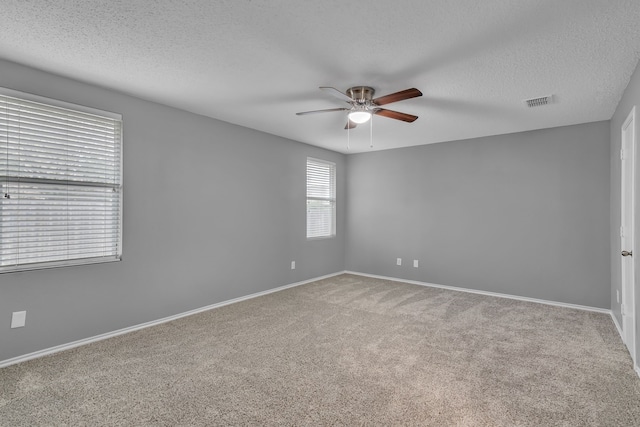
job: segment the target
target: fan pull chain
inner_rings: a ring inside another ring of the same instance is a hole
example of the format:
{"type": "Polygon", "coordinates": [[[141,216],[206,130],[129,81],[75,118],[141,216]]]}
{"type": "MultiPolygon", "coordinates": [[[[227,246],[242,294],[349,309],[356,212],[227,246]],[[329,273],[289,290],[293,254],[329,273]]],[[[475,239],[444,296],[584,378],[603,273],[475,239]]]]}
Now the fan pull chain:
{"type": "Polygon", "coordinates": [[[371,114],[370,121],[370,148],[373,148],[372,130],[373,124],[373,114],[371,114]]]}
{"type": "Polygon", "coordinates": [[[348,137],[347,146],[347,150],[350,151],[350,130],[351,126],[350,125],[350,121],[348,117],[347,128],[347,133],[348,137]]]}

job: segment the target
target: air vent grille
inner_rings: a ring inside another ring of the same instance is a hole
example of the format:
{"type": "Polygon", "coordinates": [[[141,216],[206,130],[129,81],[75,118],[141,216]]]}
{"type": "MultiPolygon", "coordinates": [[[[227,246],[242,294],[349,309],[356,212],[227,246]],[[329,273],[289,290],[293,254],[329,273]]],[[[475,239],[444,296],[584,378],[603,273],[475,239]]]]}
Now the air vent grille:
{"type": "Polygon", "coordinates": [[[528,99],[524,101],[527,105],[530,108],[542,106],[549,104],[552,102],[552,95],[547,96],[528,99]]]}

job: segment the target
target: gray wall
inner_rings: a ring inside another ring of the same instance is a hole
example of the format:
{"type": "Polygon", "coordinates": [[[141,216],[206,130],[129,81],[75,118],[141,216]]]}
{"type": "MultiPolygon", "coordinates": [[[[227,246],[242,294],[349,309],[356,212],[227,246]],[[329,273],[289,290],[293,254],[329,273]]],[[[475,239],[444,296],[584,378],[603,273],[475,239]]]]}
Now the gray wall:
{"type": "Polygon", "coordinates": [[[369,153],[349,155],[347,161],[347,237],[346,266],[348,270],[433,283],[603,308],[610,308],[609,205],[609,121],[369,153]],[[419,268],[412,268],[412,259],[419,259],[419,268]],[[403,259],[403,266],[395,266],[397,256],[403,259]]]}
{"type": "Polygon", "coordinates": [[[343,155],[138,99],[0,60],[0,86],[124,114],[124,222],[122,262],[15,273],[0,274],[0,361],[42,349],[153,320],[229,299],[344,270],[345,159],[343,155]],[[305,195],[307,155],[337,162],[338,225],[336,239],[306,241],[305,195]],[[11,312],[27,309],[27,327],[10,330],[11,312]],[[290,270],[290,260],[296,260],[297,270],[290,270]]]}
{"type": "MultiPolygon", "coordinates": [[[[640,72],[637,66],[611,120],[610,141],[611,141],[610,162],[611,177],[610,182],[610,216],[611,226],[610,243],[611,249],[610,253],[611,265],[611,307],[614,315],[622,328],[621,307],[616,298],[616,290],[622,295],[621,280],[621,264],[619,228],[621,224],[621,164],[619,153],[621,146],[621,127],[634,106],[636,106],[635,128],[636,142],[640,139],[640,72]]],[[[636,275],[635,292],[636,320],[636,355],[640,355],[640,294],[639,290],[640,272],[640,257],[634,256],[636,275]]],[[[636,201],[640,201],[640,163],[638,159],[640,153],[636,152],[636,178],[635,197],[636,201]]],[[[640,225],[636,219],[635,252],[640,241],[640,225]]],[[[640,214],[640,208],[636,207],[635,217],[638,218],[640,214]]]]}

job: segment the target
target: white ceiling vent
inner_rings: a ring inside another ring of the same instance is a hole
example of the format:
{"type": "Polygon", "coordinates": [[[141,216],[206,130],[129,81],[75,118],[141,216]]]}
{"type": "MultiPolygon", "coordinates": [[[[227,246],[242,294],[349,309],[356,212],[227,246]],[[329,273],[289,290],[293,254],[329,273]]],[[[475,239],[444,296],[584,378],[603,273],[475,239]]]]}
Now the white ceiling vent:
{"type": "Polygon", "coordinates": [[[530,108],[542,106],[552,103],[552,96],[554,95],[550,95],[542,97],[528,99],[524,101],[527,105],[530,108]]]}

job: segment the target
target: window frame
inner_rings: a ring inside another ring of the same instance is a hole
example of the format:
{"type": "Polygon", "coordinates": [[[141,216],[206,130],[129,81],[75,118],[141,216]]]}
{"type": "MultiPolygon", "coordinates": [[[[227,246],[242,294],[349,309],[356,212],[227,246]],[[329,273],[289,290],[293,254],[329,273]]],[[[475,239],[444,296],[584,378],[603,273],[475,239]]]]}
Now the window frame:
{"type": "MultiPolygon", "coordinates": [[[[4,266],[0,266],[0,274],[24,271],[28,271],[72,266],[118,262],[122,260],[123,249],[122,245],[123,235],[123,202],[124,198],[123,175],[124,140],[123,136],[124,130],[124,122],[121,114],[56,99],[16,90],[0,86],[0,95],[42,104],[48,106],[55,107],[115,120],[120,122],[119,139],[119,166],[119,184],[112,187],[117,189],[119,199],[118,204],[118,233],[116,247],[116,254],[103,257],[90,257],[51,261],[47,261],[4,266]]],[[[42,180],[42,183],[55,185],[55,179],[42,180]]],[[[99,187],[94,183],[87,183],[85,187],[99,187]]],[[[62,185],[65,181],[59,180],[62,185]]]]}
{"type": "Polygon", "coordinates": [[[325,160],[307,156],[306,169],[305,168],[306,182],[305,188],[306,192],[306,199],[305,203],[306,213],[306,230],[305,234],[307,240],[317,240],[330,239],[336,237],[337,207],[337,166],[335,162],[325,160]],[[332,210],[331,215],[331,227],[330,234],[317,236],[309,236],[309,214],[308,205],[310,200],[319,201],[326,201],[330,202],[332,210]],[[333,176],[331,193],[333,193],[333,197],[321,197],[309,196],[309,161],[327,165],[328,165],[333,176]]]}

